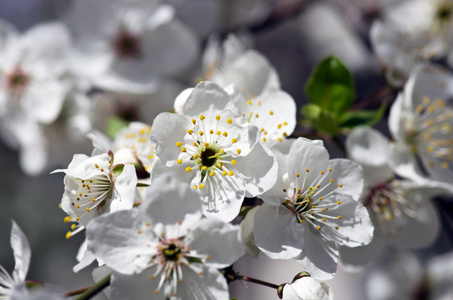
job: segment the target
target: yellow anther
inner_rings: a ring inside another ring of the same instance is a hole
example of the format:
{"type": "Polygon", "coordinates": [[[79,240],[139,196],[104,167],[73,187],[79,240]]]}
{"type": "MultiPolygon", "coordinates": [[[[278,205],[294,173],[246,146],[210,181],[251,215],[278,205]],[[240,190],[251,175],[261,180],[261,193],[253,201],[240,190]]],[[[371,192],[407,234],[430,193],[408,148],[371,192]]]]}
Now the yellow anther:
{"type": "Polygon", "coordinates": [[[279,129],[283,128],[282,127],[281,123],[280,125],[279,123],[277,127],[279,128],[277,129],[279,129]]]}
{"type": "Polygon", "coordinates": [[[342,202],[341,201],[337,201],[337,203],[339,206],[342,202]]]}
{"type": "Polygon", "coordinates": [[[312,208],[316,208],[316,206],[314,205],[312,205],[312,208]]]}
{"type": "Polygon", "coordinates": [[[205,170],[208,168],[205,166],[204,166],[200,169],[205,170]]]}
{"type": "Polygon", "coordinates": [[[320,230],[321,228],[321,226],[319,226],[318,225],[317,230],[320,230]]]}
{"type": "Polygon", "coordinates": [[[196,120],[194,119],[192,119],[192,123],[195,125],[196,124],[196,120]]]}
{"type": "Polygon", "coordinates": [[[229,124],[232,124],[232,121],[229,117],[226,122],[229,124]]]}
{"type": "Polygon", "coordinates": [[[335,181],[332,179],[329,181],[332,183],[335,181]]]}
{"type": "Polygon", "coordinates": [[[141,230],[137,230],[137,234],[141,234],[143,232],[141,230]]]}
{"type": "Polygon", "coordinates": [[[220,119],[220,115],[218,115],[215,117],[218,122],[220,119]]]}
{"type": "Polygon", "coordinates": [[[327,170],[330,172],[333,170],[330,168],[327,170]]]}
{"type": "Polygon", "coordinates": [[[208,147],[209,145],[208,141],[207,143],[206,141],[204,144],[205,147],[208,147]]]}
{"type": "Polygon", "coordinates": [[[72,232],[69,231],[67,232],[65,237],[67,238],[65,239],[69,239],[71,236],[72,232]]]}
{"type": "Polygon", "coordinates": [[[71,227],[72,230],[75,230],[76,224],[72,224],[71,227]]]}
{"type": "Polygon", "coordinates": [[[271,115],[275,114],[274,113],[272,110],[268,113],[271,115]]]}
{"type": "Polygon", "coordinates": [[[92,202],[95,202],[97,200],[94,198],[92,198],[92,202]]]}
{"type": "Polygon", "coordinates": [[[178,142],[177,141],[176,146],[180,147],[184,144],[182,142],[178,142]]]}
{"type": "Polygon", "coordinates": [[[200,184],[199,187],[201,189],[205,188],[204,187],[204,184],[200,184]]]}
{"type": "Polygon", "coordinates": [[[218,165],[219,168],[222,168],[223,167],[223,163],[220,162],[218,165]]]}
{"type": "Polygon", "coordinates": [[[229,176],[233,176],[234,174],[234,172],[230,170],[228,173],[229,176]]]}
{"type": "Polygon", "coordinates": [[[211,128],[210,133],[211,134],[215,133],[214,132],[211,128]]]}
{"type": "Polygon", "coordinates": [[[234,160],[232,160],[231,163],[233,165],[235,165],[237,162],[234,160]]]}
{"type": "Polygon", "coordinates": [[[337,226],[335,228],[337,231],[339,227],[337,226]]]}
{"type": "Polygon", "coordinates": [[[309,169],[306,169],[307,174],[309,171],[309,169]]]}
{"type": "Polygon", "coordinates": [[[90,212],[90,210],[87,206],[86,211],[89,212],[90,212]]]}
{"type": "Polygon", "coordinates": [[[222,173],[223,176],[226,176],[228,174],[226,170],[225,169],[222,173]]]}
{"type": "Polygon", "coordinates": [[[315,187],[320,188],[320,185],[319,184],[315,187]]]}
{"type": "Polygon", "coordinates": [[[343,185],[341,184],[339,184],[339,188],[343,187],[343,185]]]}
{"type": "Polygon", "coordinates": [[[224,150],[223,148],[222,150],[221,148],[220,153],[223,155],[225,151],[224,150]]]}
{"type": "Polygon", "coordinates": [[[95,164],[95,167],[98,168],[99,168],[98,164],[95,164]]]}
{"type": "Polygon", "coordinates": [[[154,293],[157,294],[160,292],[156,289],[155,291],[154,289],[154,293]]]}
{"type": "Polygon", "coordinates": [[[338,219],[342,219],[342,217],[340,216],[338,216],[338,219]]]}
{"type": "Polygon", "coordinates": [[[79,221],[81,219],[78,217],[76,217],[76,221],[79,221]]]}
{"type": "Polygon", "coordinates": [[[189,134],[193,134],[193,130],[192,129],[188,129],[187,131],[189,134]]]}
{"type": "Polygon", "coordinates": [[[282,137],[287,137],[287,133],[285,132],[284,131],[282,135],[284,136],[282,137]]]}
{"type": "Polygon", "coordinates": [[[228,135],[228,132],[224,132],[223,135],[225,137],[229,136],[228,135]]]}
{"type": "Polygon", "coordinates": [[[236,149],[238,150],[236,151],[238,155],[241,154],[241,150],[240,149],[236,149]]]}
{"type": "Polygon", "coordinates": [[[301,175],[298,173],[296,173],[296,177],[299,177],[301,175]]]}
{"type": "Polygon", "coordinates": [[[221,131],[217,131],[216,133],[217,135],[221,135],[221,131]]]}
{"type": "Polygon", "coordinates": [[[232,141],[232,143],[237,143],[237,139],[233,138],[232,141]]]}
{"type": "Polygon", "coordinates": [[[280,142],[282,142],[282,140],[280,137],[276,139],[280,142]]]}
{"type": "Polygon", "coordinates": [[[249,100],[247,100],[247,103],[250,105],[252,105],[252,102],[249,100]]]}
{"type": "Polygon", "coordinates": [[[177,162],[179,164],[183,163],[182,162],[182,159],[178,159],[177,162]]]}
{"type": "Polygon", "coordinates": [[[323,198],[321,197],[319,197],[320,202],[323,198]]]}
{"type": "Polygon", "coordinates": [[[323,218],[323,221],[326,221],[326,218],[323,218]]]}
{"type": "Polygon", "coordinates": [[[300,223],[304,223],[304,220],[300,220],[300,223]]]}
{"type": "Polygon", "coordinates": [[[185,172],[189,172],[193,170],[192,169],[191,167],[187,167],[185,170],[187,171],[185,172]]]}
{"type": "Polygon", "coordinates": [[[283,122],[283,126],[284,124],[285,126],[289,124],[287,122],[283,122]]]}
{"type": "Polygon", "coordinates": [[[199,135],[202,136],[204,135],[203,131],[199,131],[199,135]]]}
{"type": "Polygon", "coordinates": [[[204,115],[200,115],[199,117],[201,121],[202,119],[202,122],[205,118],[205,116],[204,115]]]}
{"type": "Polygon", "coordinates": [[[211,176],[215,176],[213,175],[215,174],[213,170],[212,170],[209,175],[211,176]]]}
{"type": "Polygon", "coordinates": [[[441,167],[442,169],[446,169],[449,168],[449,163],[445,161],[441,163],[441,167]]]}
{"type": "Polygon", "coordinates": [[[150,159],[154,158],[154,155],[150,155],[149,154],[148,159],[150,159]]]}
{"type": "Polygon", "coordinates": [[[298,199],[301,195],[299,192],[297,195],[298,199]]]}
{"type": "Polygon", "coordinates": [[[195,142],[193,142],[193,146],[196,147],[199,145],[195,142]]]}
{"type": "Polygon", "coordinates": [[[263,138],[263,142],[266,142],[267,140],[264,136],[263,138]]]}
{"type": "Polygon", "coordinates": [[[72,219],[72,218],[68,216],[64,218],[64,222],[67,223],[69,223],[72,219]]]}
{"type": "Polygon", "coordinates": [[[198,159],[199,157],[198,153],[197,155],[196,153],[193,157],[194,159],[198,159]]]}
{"type": "Polygon", "coordinates": [[[194,189],[196,190],[198,187],[197,185],[194,185],[193,188],[194,189]]]}
{"type": "Polygon", "coordinates": [[[260,116],[257,114],[254,116],[257,118],[260,116]]]}
{"type": "Polygon", "coordinates": [[[103,172],[105,170],[101,168],[100,171],[103,172]]]}

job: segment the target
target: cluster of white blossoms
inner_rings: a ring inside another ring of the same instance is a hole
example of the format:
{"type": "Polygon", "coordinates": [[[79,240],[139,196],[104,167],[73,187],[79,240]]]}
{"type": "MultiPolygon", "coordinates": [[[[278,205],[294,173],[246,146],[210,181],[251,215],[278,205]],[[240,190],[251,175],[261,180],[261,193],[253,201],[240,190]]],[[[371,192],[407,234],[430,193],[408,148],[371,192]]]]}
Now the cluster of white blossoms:
{"type": "Polygon", "coordinates": [[[211,300],[230,300],[229,282],[237,280],[253,282],[277,289],[273,296],[286,300],[333,300],[333,290],[324,280],[334,279],[339,263],[349,271],[372,269],[365,282],[369,299],[410,299],[389,283],[393,277],[409,278],[419,293],[425,287],[419,278],[429,276],[433,299],[451,295],[451,273],[441,262],[451,265],[451,256],[429,265],[427,272],[415,267],[411,256],[381,264],[382,257],[432,246],[442,234],[445,214],[433,197],[453,194],[453,73],[441,66],[428,61],[434,58],[449,63],[453,38],[453,0],[412,0],[388,1],[370,28],[371,43],[389,85],[398,88],[388,114],[389,137],[368,126],[386,114],[381,110],[360,110],[353,106],[355,95],[351,73],[336,57],[319,64],[305,87],[310,103],[302,109],[305,120],[299,120],[297,100],[284,90],[277,70],[263,54],[251,47],[251,36],[230,34],[237,26],[250,25],[252,30],[270,15],[264,28],[295,4],[275,5],[276,0],[70,0],[59,5],[53,22],[37,25],[22,33],[5,21],[0,20],[0,138],[19,151],[21,167],[27,175],[37,175],[52,169],[63,178],[64,189],[60,204],[69,229],[65,237],[85,236],[77,255],[76,273],[96,262],[94,287],[59,295],[42,288],[32,289],[26,280],[31,252],[26,237],[13,220],[11,239],[16,265],[11,275],[0,265],[0,299],[59,299],[81,294],[77,300],[86,300],[103,289],[108,299],[211,300]],[[257,259],[262,254],[273,260],[294,260],[298,273],[290,283],[274,284],[236,272],[234,264],[245,254],[257,259]],[[327,151],[334,141],[344,155],[327,151]]]}

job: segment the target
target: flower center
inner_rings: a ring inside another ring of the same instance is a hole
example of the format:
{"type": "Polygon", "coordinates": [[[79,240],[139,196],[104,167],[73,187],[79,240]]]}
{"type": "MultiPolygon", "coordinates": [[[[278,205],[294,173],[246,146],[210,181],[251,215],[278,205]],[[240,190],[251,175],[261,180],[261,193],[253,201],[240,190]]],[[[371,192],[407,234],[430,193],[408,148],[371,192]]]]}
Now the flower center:
{"type": "Polygon", "coordinates": [[[383,233],[388,236],[397,236],[404,222],[404,217],[415,218],[417,217],[417,212],[419,208],[418,204],[410,201],[406,198],[406,193],[401,188],[401,182],[393,179],[390,183],[380,184],[370,189],[365,201],[365,205],[370,212],[370,215],[377,220],[383,233]]]}
{"type": "Polygon", "coordinates": [[[322,171],[311,183],[307,181],[310,180],[308,175],[310,170],[306,169],[302,176],[298,173],[296,174],[295,183],[296,187],[289,190],[284,189],[283,192],[287,193],[288,199],[282,204],[295,213],[296,218],[299,223],[303,224],[307,222],[313,226],[318,230],[325,226],[338,230],[338,220],[341,220],[341,216],[334,215],[333,213],[329,212],[329,208],[334,208],[341,204],[341,201],[331,202],[329,198],[335,192],[337,188],[341,188],[342,184],[336,185],[334,179],[328,179],[329,175],[333,170],[329,168],[327,172],[322,171]]]}
{"type": "Polygon", "coordinates": [[[173,261],[178,261],[179,258],[182,252],[180,248],[175,245],[175,244],[172,243],[167,246],[167,248],[162,249],[162,253],[166,260],[173,261]]]}
{"type": "Polygon", "coordinates": [[[29,83],[30,81],[30,77],[22,68],[18,67],[16,67],[12,72],[7,75],[6,82],[7,90],[8,90],[10,94],[16,95],[20,95],[25,89],[29,83]]]}
{"type": "Polygon", "coordinates": [[[420,105],[416,106],[416,113],[413,122],[406,131],[406,138],[408,143],[412,148],[413,152],[427,158],[427,161],[424,161],[428,168],[432,169],[438,165],[443,169],[447,169],[451,166],[449,162],[453,160],[453,132],[452,127],[453,111],[447,107],[445,102],[440,99],[436,99],[432,101],[426,96],[420,105]]]}
{"type": "Polygon", "coordinates": [[[128,31],[124,28],[120,28],[116,35],[113,39],[112,45],[114,50],[118,57],[123,58],[137,58],[141,55],[142,51],[142,47],[140,38],[136,35],[128,31]]]}
{"type": "Polygon", "coordinates": [[[202,150],[200,157],[202,167],[203,166],[210,167],[214,165],[218,159],[219,157],[217,149],[213,149],[216,147],[212,145],[208,145],[208,148],[207,146],[203,152],[202,150]]]}

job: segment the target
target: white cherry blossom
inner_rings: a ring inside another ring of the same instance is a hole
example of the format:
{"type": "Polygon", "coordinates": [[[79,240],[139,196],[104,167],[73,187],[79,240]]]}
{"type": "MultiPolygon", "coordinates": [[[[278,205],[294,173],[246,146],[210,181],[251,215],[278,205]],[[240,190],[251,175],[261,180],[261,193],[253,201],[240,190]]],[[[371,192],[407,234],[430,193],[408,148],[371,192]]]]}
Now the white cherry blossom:
{"type": "Polygon", "coordinates": [[[72,225],[73,232],[69,231],[66,236],[68,238],[72,235],[84,229],[88,222],[102,214],[125,209],[130,209],[133,205],[137,179],[134,166],[130,164],[122,165],[113,165],[113,155],[111,152],[89,157],[82,154],[75,154],[67,169],[58,169],[51,173],[62,172],[66,174],[64,179],[65,189],[61,202],[61,207],[69,216],[65,218],[65,222],[77,222],[80,226],[72,225]]]}
{"type": "Polygon", "coordinates": [[[412,68],[416,63],[426,61],[436,57],[444,56],[450,48],[453,40],[453,3],[449,0],[406,0],[388,4],[382,14],[384,18],[375,22],[372,27],[370,33],[371,38],[375,52],[384,64],[386,68],[386,75],[391,84],[401,86],[409,76],[412,68]]]}
{"type": "Polygon", "coordinates": [[[131,210],[117,212],[97,218],[90,223],[87,228],[88,248],[109,267],[114,270],[111,281],[110,299],[138,299],[146,297],[153,299],[229,299],[226,280],[217,269],[227,267],[244,254],[240,239],[240,231],[239,227],[218,220],[202,218],[200,199],[198,194],[175,174],[167,173],[155,179],[147,191],[146,197],[140,206],[131,210]]]}
{"type": "Polygon", "coordinates": [[[75,47],[71,62],[72,68],[75,74],[88,79],[97,86],[111,91],[132,93],[136,94],[153,92],[158,86],[160,80],[167,76],[176,76],[189,67],[198,54],[198,45],[196,36],[189,27],[183,25],[175,16],[174,9],[167,5],[160,5],[160,1],[120,1],[96,0],[90,1],[78,0],[72,2],[63,17],[75,36],[75,47]]]}
{"type": "Polygon", "coordinates": [[[370,243],[373,236],[373,228],[366,208],[357,201],[362,191],[363,185],[362,171],[359,165],[349,160],[343,159],[329,159],[327,151],[322,144],[303,138],[298,138],[291,146],[288,155],[276,154],[279,166],[279,178],[274,187],[268,192],[260,196],[266,202],[257,209],[254,218],[254,240],[259,249],[271,258],[278,259],[296,259],[315,279],[329,279],[333,277],[336,271],[339,245],[350,247],[362,246],[370,243]]]}
{"type": "Polygon", "coordinates": [[[431,180],[449,183],[453,177],[453,166],[451,162],[453,158],[453,108],[450,100],[453,93],[453,76],[443,68],[430,64],[421,64],[415,68],[403,91],[399,94],[390,111],[389,122],[389,128],[396,141],[392,154],[392,163],[398,175],[409,178],[421,183],[427,180],[431,180]]]}
{"type": "Polygon", "coordinates": [[[350,269],[360,269],[365,265],[371,263],[387,247],[394,247],[400,249],[412,249],[429,247],[436,239],[440,231],[440,223],[438,215],[431,199],[435,195],[447,192],[434,183],[419,184],[407,179],[397,179],[389,164],[391,152],[391,142],[379,132],[368,127],[357,127],[349,135],[346,141],[346,147],[350,158],[361,164],[364,171],[364,190],[359,200],[367,208],[375,228],[373,241],[368,245],[360,247],[350,248],[344,247],[340,248],[340,254],[343,264],[350,269]]]}
{"type": "Polygon", "coordinates": [[[196,86],[184,106],[183,114],[179,115],[168,113],[163,113],[157,116],[152,126],[151,137],[157,144],[157,154],[161,161],[161,168],[157,163],[154,172],[163,172],[167,168],[171,168],[186,178],[202,197],[203,211],[206,216],[219,218],[226,221],[230,221],[238,215],[244,196],[250,197],[263,193],[271,188],[276,179],[277,165],[271,151],[261,145],[258,141],[258,131],[256,127],[250,127],[236,110],[227,109],[231,106],[230,96],[218,85],[208,82],[203,82],[196,86]]]}

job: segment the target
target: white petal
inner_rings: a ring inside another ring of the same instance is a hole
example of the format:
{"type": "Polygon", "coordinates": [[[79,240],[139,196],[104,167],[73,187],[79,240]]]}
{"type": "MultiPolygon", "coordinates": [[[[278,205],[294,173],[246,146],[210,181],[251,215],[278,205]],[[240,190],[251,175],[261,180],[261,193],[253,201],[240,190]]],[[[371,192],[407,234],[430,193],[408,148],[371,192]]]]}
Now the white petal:
{"type": "Polygon", "coordinates": [[[10,241],[13,250],[15,261],[15,267],[13,272],[13,276],[16,283],[20,283],[25,281],[28,271],[30,263],[31,255],[31,251],[30,246],[28,240],[26,236],[20,228],[15,221],[12,221],[12,225],[10,241]]]}
{"type": "Polygon", "coordinates": [[[378,131],[370,127],[361,126],[353,129],[346,139],[346,147],[349,157],[362,165],[379,166],[386,165],[388,160],[388,146],[389,142],[387,138],[378,131]]]}
{"type": "Polygon", "coordinates": [[[119,210],[128,209],[132,208],[135,200],[135,195],[137,183],[137,178],[135,168],[132,164],[125,164],[122,172],[116,179],[114,185],[114,193],[110,207],[110,211],[113,212],[119,210]]]}
{"type": "Polygon", "coordinates": [[[342,185],[336,189],[336,192],[342,194],[350,196],[353,200],[358,200],[362,192],[363,186],[363,171],[361,166],[353,161],[346,159],[333,159],[329,161],[328,167],[331,168],[331,178],[333,178],[337,186],[342,185]]]}
{"type": "Polygon", "coordinates": [[[254,230],[255,242],[258,248],[268,256],[274,259],[290,259],[295,257],[301,253],[303,245],[305,244],[304,235],[305,227],[298,223],[296,218],[292,212],[282,205],[278,206],[274,206],[264,203],[262,206],[258,207],[255,215],[254,230]]]}
{"type": "Polygon", "coordinates": [[[287,196],[283,189],[287,189],[289,187],[285,183],[283,179],[287,171],[286,156],[274,149],[271,149],[277,161],[278,165],[278,169],[277,180],[274,186],[270,190],[259,196],[262,200],[270,204],[277,206],[281,204],[285,200],[287,196]]]}
{"type": "Polygon", "coordinates": [[[158,115],[153,122],[151,132],[151,138],[158,145],[157,150],[157,154],[163,164],[167,164],[170,161],[176,161],[181,149],[176,146],[176,142],[184,142],[184,137],[190,127],[190,122],[183,116],[164,112],[158,115]],[[168,134],[170,132],[173,134],[168,134]]]}
{"type": "Polygon", "coordinates": [[[242,240],[243,245],[247,254],[252,257],[257,258],[259,257],[260,251],[258,247],[256,245],[254,241],[254,235],[253,231],[254,221],[255,214],[257,210],[257,207],[253,207],[255,208],[250,209],[245,217],[240,224],[241,228],[241,232],[242,240]]]}
{"type": "Polygon", "coordinates": [[[206,81],[200,83],[194,88],[192,92],[184,106],[183,113],[188,116],[197,116],[202,113],[206,111],[214,109],[221,110],[228,108],[229,103],[231,107],[230,97],[225,90],[216,84],[211,82],[206,81]]]}
{"type": "Polygon", "coordinates": [[[195,300],[209,300],[213,299],[224,300],[229,300],[228,286],[225,278],[218,270],[210,268],[204,268],[202,277],[184,265],[183,268],[183,274],[184,278],[182,282],[178,284],[178,300],[192,299],[195,300]]]}
{"type": "Polygon", "coordinates": [[[283,290],[284,300],[296,299],[307,300],[313,299],[320,300],[333,300],[333,292],[331,288],[327,284],[319,282],[315,279],[311,277],[304,277],[297,280],[289,286],[294,289],[296,295],[300,298],[286,298],[285,291],[286,293],[286,285],[283,290]]]}
{"type": "Polygon", "coordinates": [[[295,259],[304,266],[305,270],[313,277],[319,280],[325,280],[333,278],[336,272],[339,253],[338,248],[335,243],[327,241],[321,238],[318,231],[310,226],[305,230],[304,241],[304,245],[301,254],[297,257],[295,259]]]}
{"type": "Polygon", "coordinates": [[[150,279],[150,276],[154,274],[156,266],[149,268],[138,274],[134,275],[126,275],[118,273],[113,273],[111,278],[110,291],[110,296],[109,294],[111,300],[119,300],[130,299],[136,300],[149,298],[152,294],[153,299],[160,300],[165,300],[165,296],[163,288],[159,293],[160,294],[155,295],[155,290],[157,289],[160,277],[156,277],[155,279],[150,279]]]}
{"type": "Polygon", "coordinates": [[[278,168],[278,163],[271,150],[259,143],[257,143],[250,153],[246,156],[237,158],[235,168],[242,177],[245,182],[246,192],[247,192],[246,196],[256,196],[262,194],[272,188],[275,184],[277,180],[278,168]]]}
{"type": "Polygon", "coordinates": [[[245,253],[242,245],[240,241],[240,227],[236,226],[213,219],[203,219],[198,222],[186,236],[184,241],[189,241],[187,245],[190,249],[198,254],[204,254],[210,256],[205,265],[211,268],[216,269],[224,268],[232,264],[237,260],[245,253]]]}
{"type": "MultiPolygon", "coordinates": [[[[166,226],[178,225],[181,221],[180,230],[184,231],[189,228],[201,218],[201,208],[199,195],[186,183],[185,183],[174,173],[169,172],[161,175],[153,180],[151,186],[147,189],[145,197],[141,205],[141,209],[146,215],[150,217],[154,225],[159,224],[166,226]]],[[[168,226],[165,234],[169,238],[177,238],[180,236],[174,236],[175,233],[168,232],[168,226]]]]}
{"type": "Polygon", "coordinates": [[[139,233],[138,229],[140,225],[139,212],[135,209],[119,211],[97,217],[88,223],[86,234],[88,243],[88,249],[105,262],[107,266],[118,272],[125,274],[132,274],[134,271],[138,273],[146,268],[152,255],[152,247],[147,247],[148,244],[153,242],[152,238],[149,234],[139,233]],[[135,224],[138,228],[133,228],[135,224]]]}

